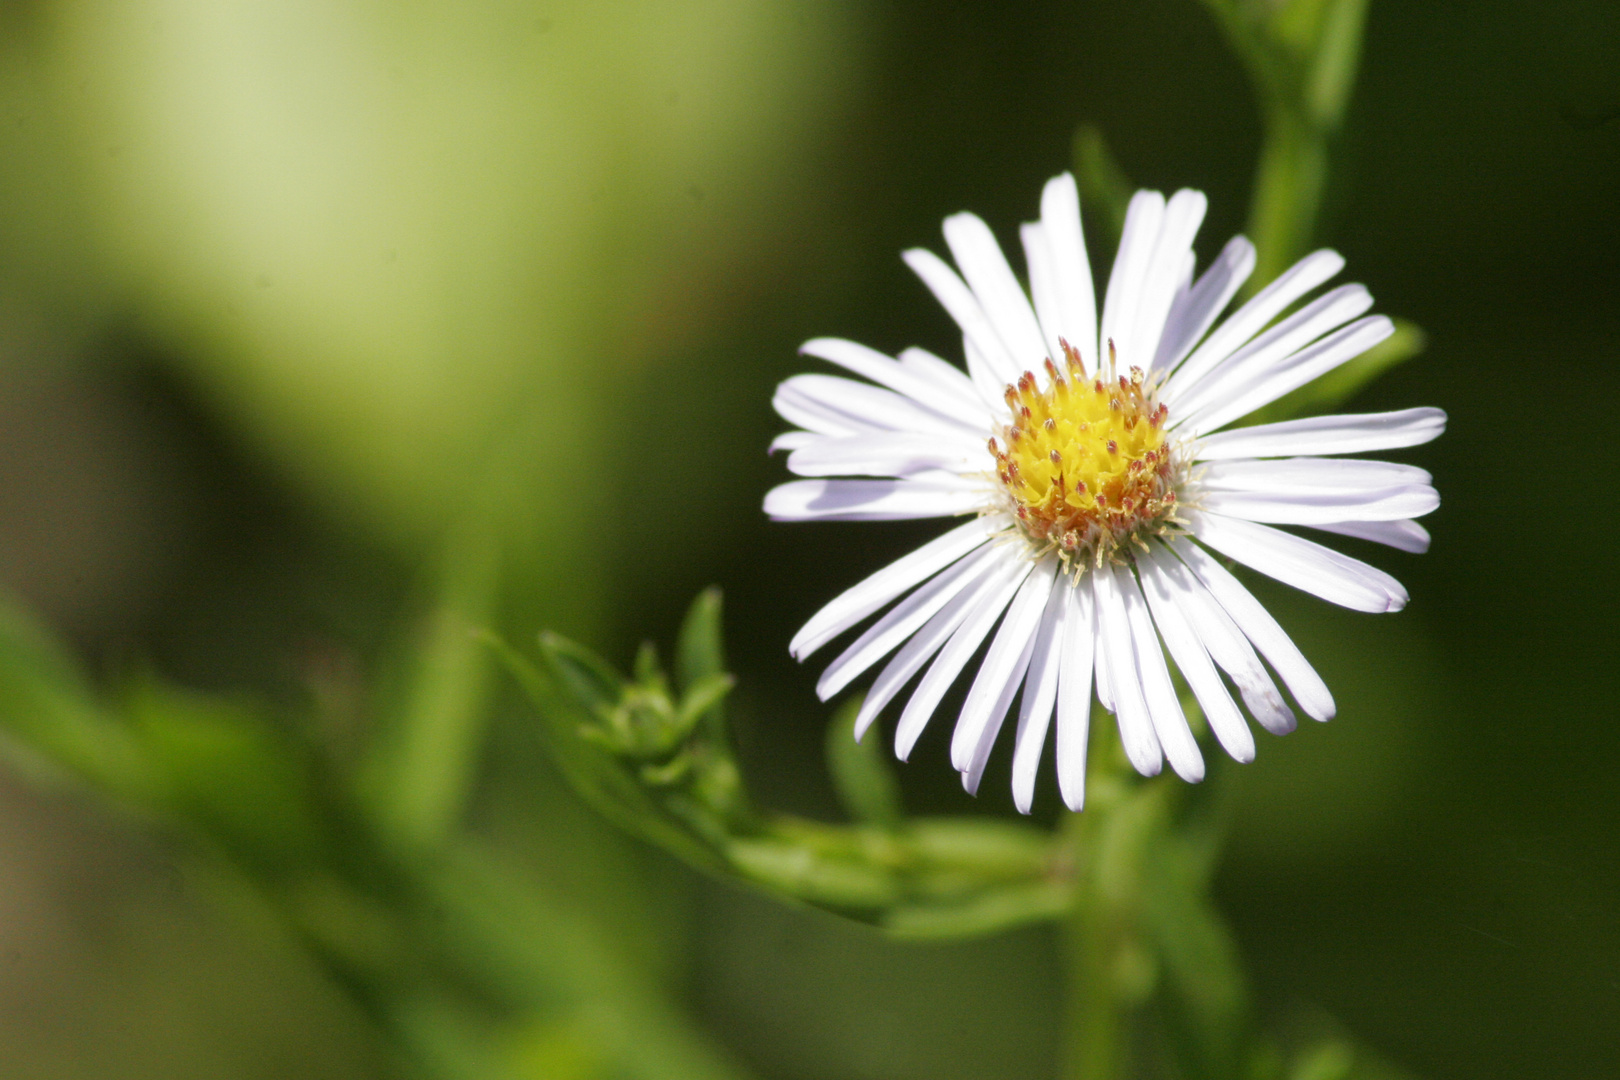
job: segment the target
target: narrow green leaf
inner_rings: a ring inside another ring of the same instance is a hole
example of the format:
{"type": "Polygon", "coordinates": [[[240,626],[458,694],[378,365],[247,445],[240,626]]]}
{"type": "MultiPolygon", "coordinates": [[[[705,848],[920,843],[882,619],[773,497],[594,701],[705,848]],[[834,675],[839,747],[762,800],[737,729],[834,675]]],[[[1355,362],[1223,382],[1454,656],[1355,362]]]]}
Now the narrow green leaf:
{"type": "Polygon", "coordinates": [[[359,780],[364,798],[389,841],[407,848],[428,849],[440,847],[458,822],[476,773],[487,720],[490,656],[474,629],[487,621],[499,580],[496,546],[487,535],[460,539],[447,550],[432,610],[420,626],[412,628],[412,644],[406,660],[404,694],[386,711],[392,715],[371,752],[359,780]]]}
{"type": "Polygon", "coordinates": [[[593,712],[598,705],[616,705],[627,681],[592,651],[550,631],[540,634],[539,642],[542,656],[563,685],[588,712],[593,712]]]}
{"type": "Polygon", "coordinates": [[[827,729],[826,750],[830,773],[841,805],[854,821],[889,829],[897,828],[902,822],[904,813],[898,783],[879,740],[875,737],[862,742],[855,741],[853,726],[860,704],[860,698],[853,698],[837,710],[827,729]]]}
{"type": "MultiPolygon", "coordinates": [[[[704,680],[723,673],[725,669],[722,623],[722,593],[718,587],[711,586],[699,593],[690,607],[677,636],[675,660],[675,676],[677,689],[684,695],[704,680]]],[[[721,698],[717,700],[702,713],[702,721],[711,737],[722,740],[725,736],[725,716],[721,698]]]]}
{"type": "Polygon", "coordinates": [[[889,933],[897,937],[916,939],[959,939],[997,933],[1020,925],[1064,917],[1073,905],[1073,891],[1070,883],[1054,880],[1025,882],[987,889],[955,904],[897,905],[885,914],[882,924],[889,933]]]}
{"type": "Polygon", "coordinates": [[[1355,1055],[1350,1046],[1339,1040],[1333,1040],[1313,1048],[1301,1056],[1291,1072],[1290,1080],[1349,1080],[1355,1065],[1355,1055]]]}
{"type": "Polygon", "coordinates": [[[893,876],[881,868],[860,860],[827,857],[804,845],[772,838],[737,840],[730,844],[727,852],[734,866],[745,877],[771,890],[814,903],[839,908],[882,909],[900,899],[900,888],[893,876]]]}
{"type": "Polygon", "coordinates": [[[699,719],[715,711],[735,686],[735,678],[726,672],[716,672],[704,676],[689,685],[681,701],[676,719],[677,727],[683,735],[691,730],[699,719]]]}

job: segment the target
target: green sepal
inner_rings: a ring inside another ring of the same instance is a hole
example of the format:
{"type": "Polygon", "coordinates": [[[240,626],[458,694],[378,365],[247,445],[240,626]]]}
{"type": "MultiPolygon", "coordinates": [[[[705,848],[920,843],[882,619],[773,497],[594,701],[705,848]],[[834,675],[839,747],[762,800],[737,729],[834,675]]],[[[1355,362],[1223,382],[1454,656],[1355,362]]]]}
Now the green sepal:
{"type": "Polygon", "coordinates": [[[483,635],[529,697],[540,716],[546,743],[556,764],[578,796],[620,828],[665,849],[697,867],[715,870],[723,869],[723,861],[710,846],[695,839],[685,822],[669,812],[649,791],[639,775],[639,766],[582,732],[597,725],[597,709],[616,700],[627,683],[593,653],[550,632],[540,637],[542,665],[536,665],[491,633],[483,635]]]}

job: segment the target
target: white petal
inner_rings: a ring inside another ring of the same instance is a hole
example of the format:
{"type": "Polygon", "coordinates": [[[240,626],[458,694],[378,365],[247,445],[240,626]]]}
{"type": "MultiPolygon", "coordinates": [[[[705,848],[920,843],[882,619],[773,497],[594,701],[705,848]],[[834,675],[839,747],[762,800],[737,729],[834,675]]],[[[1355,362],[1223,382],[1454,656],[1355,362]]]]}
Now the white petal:
{"type": "Polygon", "coordinates": [[[1430,547],[1430,534],[1420,523],[1409,520],[1392,521],[1352,521],[1318,524],[1313,527],[1330,532],[1380,543],[1405,551],[1422,554],[1430,547]]]}
{"type": "Polygon", "coordinates": [[[944,221],[944,235],[961,272],[1019,372],[1040,370],[1047,353],[1045,342],[1031,305],[989,227],[973,213],[958,213],[944,221]]]}
{"type": "Polygon", "coordinates": [[[1171,542],[1172,549],[1196,575],[1247,638],[1271,663],[1307,714],[1318,720],[1325,721],[1332,718],[1336,710],[1331,694],[1326,685],[1273,617],[1229,571],[1195,544],[1179,539],[1171,542]]]}
{"type": "Polygon", "coordinates": [[[986,500],[982,482],[935,472],[904,479],[868,480],[802,480],[782,484],[767,493],[763,508],[772,519],[785,521],[810,520],[877,521],[961,515],[979,510],[986,500]]]}
{"type": "Polygon", "coordinates": [[[790,642],[789,651],[796,659],[803,660],[829,641],[916,585],[982,545],[1000,525],[996,518],[983,517],[964,523],[871,575],[842,593],[820,609],[797,633],[790,642]]]}
{"type": "Polygon", "coordinates": [[[1239,428],[1204,436],[1197,445],[1196,458],[1203,461],[1258,457],[1352,453],[1420,445],[1437,437],[1445,430],[1446,414],[1437,408],[1417,408],[1391,412],[1321,416],[1239,428]]]}
{"type": "MultiPolygon", "coordinates": [[[[1110,675],[1109,666],[1105,658],[1100,600],[1093,596],[1094,613],[1093,618],[1093,662],[1095,689],[1098,702],[1110,715],[1116,713],[1115,699],[1110,686],[1110,675]]],[[[1097,587],[1093,581],[1093,593],[1097,587]]]]}
{"type": "Polygon", "coordinates": [[[1134,321],[1144,289],[1146,276],[1164,219],[1165,201],[1161,193],[1143,190],[1136,192],[1129,205],[1119,248],[1106,292],[1098,349],[1100,358],[1107,359],[1110,340],[1116,346],[1121,371],[1133,364],[1144,366],[1151,358],[1151,353],[1138,357],[1128,337],[1134,327],[1134,321]]]}
{"type": "Polygon", "coordinates": [[[1433,478],[1427,471],[1415,466],[1377,460],[1334,458],[1297,457],[1281,459],[1254,459],[1219,461],[1205,465],[1199,470],[1198,483],[1205,490],[1256,491],[1271,493],[1323,493],[1356,489],[1371,490],[1389,487],[1430,484],[1433,478]]]}
{"type": "MultiPolygon", "coordinates": [[[[929,380],[941,390],[949,393],[977,412],[982,412],[980,399],[966,373],[961,369],[926,350],[916,347],[910,347],[899,353],[898,362],[903,368],[929,380]]],[[[985,419],[981,416],[978,423],[983,424],[985,419]]]]}
{"type": "Polygon", "coordinates": [[[1011,418],[1004,396],[1004,392],[1009,383],[1000,379],[970,337],[964,335],[964,354],[972,386],[984,405],[992,423],[999,426],[1011,418]]]}
{"type": "Polygon", "coordinates": [[[768,449],[768,453],[774,453],[780,450],[795,450],[805,446],[811,445],[825,438],[842,436],[826,436],[815,432],[798,430],[786,432],[774,438],[768,449]]]}
{"type": "Polygon", "coordinates": [[[1004,723],[1013,697],[1018,690],[1032,657],[1036,642],[1034,635],[1029,635],[1013,668],[1012,676],[1004,683],[1000,692],[991,706],[991,722],[980,736],[979,742],[967,769],[962,772],[963,788],[970,794],[976,795],[986,766],[997,737],[1004,723]]]}
{"type": "Polygon", "coordinates": [[[1153,364],[1154,369],[1173,370],[1206,333],[1252,272],[1257,258],[1253,246],[1244,236],[1236,236],[1229,242],[1215,261],[1188,291],[1179,295],[1171,307],[1153,364]]]}
{"type": "Polygon", "coordinates": [[[844,339],[819,338],[806,342],[800,349],[800,353],[817,357],[839,365],[916,402],[975,431],[985,426],[985,416],[973,400],[964,400],[956,393],[941,387],[935,378],[921,375],[873,349],[844,339]]]}
{"type": "Polygon", "coordinates": [[[978,583],[1003,554],[993,545],[983,545],[945,569],[920,586],[869,628],[826,668],[817,683],[816,692],[824,702],[843,689],[851,681],[911,637],[955,596],[978,583]]]}
{"type": "Polygon", "coordinates": [[[1020,656],[1027,658],[1052,589],[1056,558],[1050,557],[1041,561],[1027,577],[1011,604],[973,681],[954,729],[951,746],[952,765],[960,772],[970,771],[979,752],[981,740],[992,723],[999,724],[1003,716],[992,715],[993,707],[1009,685],[1015,686],[1022,679],[1023,669],[1014,670],[1020,656]]]}
{"type": "Polygon", "coordinates": [[[1145,276],[1143,290],[1128,337],[1131,343],[1130,364],[1148,370],[1156,356],[1171,305],[1184,281],[1190,276],[1192,264],[1192,244],[1207,209],[1207,200],[1202,192],[1182,188],[1168,202],[1158,240],[1145,276]]]}
{"type": "Polygon", "coordinates": [[[1343,268],[1344,259],[1332,250],[1323,249],[1307,255],[1260,292],[1211,333],[1176,372],[1175,378],[1187,385],[1193,384],[1265,327],[1298,299],[1335,275],[1343,268]]]}
{"type": "Polygon", "coordinates": [[[1004,578],[1004,585],[976,604],[942,649],[911,695],[896,726],[895,744],[897,756],[903,761],[907,758],[942,698],[1008,605],[1017,589],[1034,566],[1021,558],[1010,566],[1011,573],[1004,578]]]}
{"type": "Polygon", "coordinates": [[[879,674],[863,700],[854,725],[855,738],[860,741],[881,710],[950,638],[963,622],[1003,586],[1014,566],[997,564],[991,571],[957,594],[918,631],[906,643],[879,674]]]}
{"type": "Polygon", "coordinates": [[[1055,754],[1060,793],[1070,811],[1079,811],[1084,805],[1086,763],[1091,705],[1091,687],[1098,630],[1093,583],[1084,581],[1066,591],[1056,713],[1055,754]]]}
{"type": "Polygon", "coordinates": [[[1074,348],[1088,354],[1082,357],[1090,370],[1095,370],[1098,355],[1091,352],[1097,340],[1097,314],[1092,275],[1086,251],[1081,220],[1077,186],[1072,175],[1065,173],[1046,183],[1041,199],[1041,222],[1052,258],[1052,267],[1056,285],[1059,333],[1074,348]]]}
{"type": "MultiPolygon", "coordinates": [[[[813,410],[846,430],[826,432],[830,434],[855,433],[864,429],[934,433],[943,435],[964,434],[979,436],[983,426],[970,426],[940,414],[890,390],[838,376],[806,374],[791,377],[777,387],[776,398],[778,411],[782,412],[780,402],[787,402],[800,408],[813,410]]],[[[786,418],[805,427],[812,427],[793,417],[786,418]]]]}
{"type": "Polygon", "coordinates": [[[931,252],[924,249],[911,249],[903,253],[903,258],[935,296],[968,338],[972,340],[997,381],[1003,385],[1015,382],[1020,370],[1006,351],[975,295],[950,266],[931,252]]]}
{"type": "Polygon", "coordinates": [[[1188,513],[1189,529],[1199,541],[1260,572],[1333,603],[1355,610],[1379,613],[1400,610],[1407,603],[1407,591],[1393,578],[1376,568],[1300,537],[1266,526],[1200,510],[1188,513]]]}
{"type": "MultiPolygon", "coordinates": [[[[1056,277],[1052,264],[1052,256],[1043,225],[1027,222],[1021,228],[1020,233],[1029,272],[1030,291],[1048,355],[1061,364],[1064,355],[1061,344],[1066,339],[1056,277]]],[[[1045,390],[1048,381],[1042,368],[1033,370],[1041,387],[1045,390]]]]}
{"type": "Polygon", "coordinates": [[[1150,607],[1158,632],[1187,683],[1197,698],[1216,738],[1234,759],[1241,762],[1251,762],[1256,754],[1253,735],[1221,679],[1205,648],[1180,605],[1179,589],[1171,582],[1157,560],[1139,559],[1138,564],[1142,588],[1150,607]]]}
{"type": "Polygon", "coordinates": [[[1384,316],[1372,316],[1357,321],[1291,356],[1233,395],[1217,402],[1186,421],[1186,431],[1198,435],[1220,428],[1312,381],[1385,340],[1394,332],[1394,323],[1384,316]]]}
{"type": "Polygon", "coordinates": [[[986,471],[992,462],[983,440],[970,437],[947,438],[942,436],[905,433],[885,433],[822,438],[792,451],[786,463],[789,470],[802,477],[858,476],[904,477],[932,470],[963,474],[986,471]]]}
{"type": "MultiPolygon", "coordinates": [[[[1156,547],[1147,558],[1161,575],[1160,580],[1173,591],[1178,611],[1185,616],[1192,630],[1215,663],[1231,677],[1250,712],[1265,729],[1273,734],[1284,735],[1294,730],[1297,721],[1247,638],[1228,613],[1193,572],[1165,548],[1156,547]]],[[[1330,715],[1332,702],[1330,696],[1327,700],[1330,715]]]]}
{"type": "MultiPolygon", "coordinates": [[[[1025,682],[1016,734],[1012,770],[1012,790],[1015,805],[1021,813],[1028,814],[1031,810],[1036,779],[1056,700],[1063,654],[1065,618],[1075,587],[1065,578],[1059,578],[1052,586],[1035,640],[1025,682]]],[[[1086,693],[1089,707],[1089,684],[1086,693]]],[[[1089,680],[1089,655],[1087,661],[1089,680]]]]}
{"type": "Polygon", "coordinates": [[[1366,312],[1373,304],[1371,294],[1361,285],[1345,285],[1324,295],[1264,332],[1193,383],[1173,377],[1165,389],[1163,397],[1172,410],[1190,414],[1197,413],[1236,396],[1246,388],[1254,385],[1300,350],[1333,330],[1366,312]]]}
{"type": "Polygon", "coordinates": [[[1429,485],[1408,485],[1394,488],[1316,493],[1285,492],[1273,494],[1257,491],[1203,491],[1197,505],[1213,513],[1255,522],[1277,524],[1320,525],[1346,521],[1382,521],[1408,519],[1432,512],[1439,504],[1438,493],[1429,485]]]}
{"type": "Polygon", "coordinates": [[[1106,667],[1108,682],[1114,698],[1115,714],[1127,759],[1142,776],[1156,775],[1162,767],[1162,752],[1144,696],[1133,645],[1131,628],[1114,566],[1106,563],[1092,572],[1098,609],[1098,667],[1106,667]]]}
{"type": "Polygon", "coordinates": [[[836,410],[831,409],[795,390],[784,390],[784,384],[778,386],[772,400],[772,406],[778,414],[791,423],[811,433],[828,436],[845,436],[875,429],[836,410]]]}
{"type": "Polygon", "coordinates": [[[1138,583],[1129,569],[1119,569],[1114,573],[1129,625],[1145,702],[1154,731],[1167,760],[1178,775],[1190,782],[1200,782],[1205,775],[1204,762],[1170,678],[1163,651],[1138,583]]]}

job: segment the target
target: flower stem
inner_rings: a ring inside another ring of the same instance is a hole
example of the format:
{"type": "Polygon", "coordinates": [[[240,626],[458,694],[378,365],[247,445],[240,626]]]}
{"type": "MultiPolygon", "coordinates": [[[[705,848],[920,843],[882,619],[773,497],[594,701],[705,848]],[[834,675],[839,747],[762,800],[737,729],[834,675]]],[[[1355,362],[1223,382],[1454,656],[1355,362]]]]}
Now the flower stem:
{"type": "Polygon", "coordinates": [[[1064,1080],[1120,1080],[1132,1076],[1131,1003],[1120,975],[1134,951],[1135,935],[1126,894],[1132,893],[1130,868],[1121,865],[1119,798],[1112,785],[1092,784],[1091,806],[1070,816],[1065,828],[1073,863],[1076,884],[1073,906],[1062,931],[1066,969],[1065,1042],[1064,1080]]]}

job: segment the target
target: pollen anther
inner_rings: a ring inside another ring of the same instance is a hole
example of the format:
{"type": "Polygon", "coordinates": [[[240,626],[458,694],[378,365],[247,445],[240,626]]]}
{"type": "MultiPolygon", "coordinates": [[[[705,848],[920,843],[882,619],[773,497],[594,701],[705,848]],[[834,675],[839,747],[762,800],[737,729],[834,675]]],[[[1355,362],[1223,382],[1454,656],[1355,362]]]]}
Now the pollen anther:
{"type": "Polygon", "coordinates": [[[1172,526],[1176,487],[1186,474],[1177,464],[1163,425],[1169,410],[1155,398],[1159,379],[1135,367],[1125,376],[1110,365],[1086,380],[1078,352],[1063,342],[1069,379],[1062,378],[1061,365],[1047,359],[1048,387],[1040,390],[1033,373],[1025,370],[1004,394],[1014,421],[988,442],[998,480],[1020,531],[1037,551],[1055,550],[1075,573],[1141,545],[1144,535],[1160,535],[1172,526]]]}

